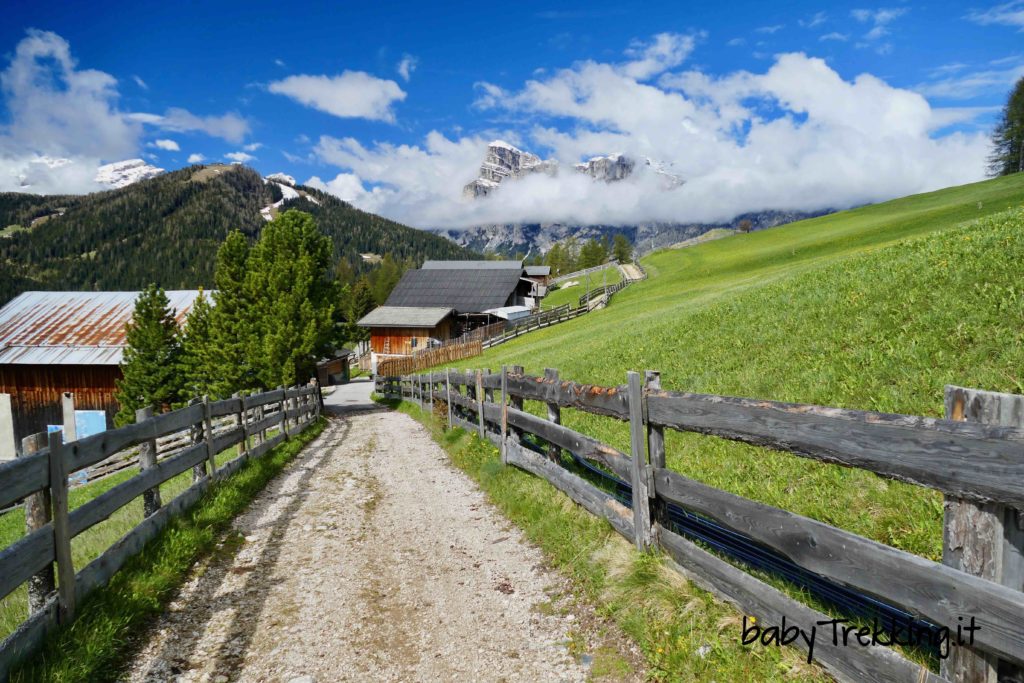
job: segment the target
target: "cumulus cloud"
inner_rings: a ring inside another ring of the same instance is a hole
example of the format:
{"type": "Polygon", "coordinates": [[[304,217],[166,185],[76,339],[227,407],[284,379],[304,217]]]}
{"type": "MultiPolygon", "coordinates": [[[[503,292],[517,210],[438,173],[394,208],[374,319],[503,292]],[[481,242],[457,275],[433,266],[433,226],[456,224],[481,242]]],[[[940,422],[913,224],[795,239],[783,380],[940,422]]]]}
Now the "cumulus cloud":
{"type": "Polygon", "coordinates": [[[199,153],[193,153],[188,156],[187,163],[192,164],[198,164],[204,162],[206,158],[203,154],[199,153]]]}
{"type": "Polygon", "coordinates": [[[29,191],[39,193],[77,193],[102,189],[94,180],[97,167],[104,163],[139,156],[147,126],[173,132],[191,130],[230,132],[239,130],[236,119],[220,117],[198,118],[183,110],[170,110],[166,115],[138,114],[123,111],[119,106],[118,82],[112,75],[96,70],[79,68],[67,41],[53,32],[29,30],[16,47],[8,65],[0,74],[0,89],[8,114],[8,122],[0,126],[0,191],[29,191]],[[188,116],[199,120],[200,125],[185,125],[188,116]]]}
{"type": "Polygon", "coordinates": [[[869,73],[845,80],[822,60],[800,53],[778,55],[763,73],[739,71],[716,78],[698,70],[672,70],[689,52],[665,48],[671,42],[654,40],[645,47],[632,46],[624,63],[587,61],[531,79],[515,89],[480,83],[478,105],[522,124],[480,135],[450,137],[434,130],[418,145],[395,145],[383,142],[366,145],[352,138],[321,137],[314,150],[320,161],[340,168],[334,180],[310,180],[362,208],[421,227],[463,227],[489,223],[536,222],[631,224],[648,221],[703,222],[727,220],[743,212],[767,209],[815,210],[846,207],[983,179],[988,146],[985,133],[935,133],[952,123],[969,121],[981,111],[933,109],[920,93],[894,87],[869,73]],[[557,176],[535,175],[504,183],[484,200],[463,199],[462,186],[476,177],[488,143],[494,136],[517,141],[523,148],[559,161],[557,176]],[[598,183],[572,169],[573,162],[614,151],[664,162],[687,183],[667,192],[657,174],[641,171],[618,183],[598,183]]]}
{"type": "Polygon", "coordinates": [[[250,125],[246,119],[236,113],[229,113],[219,116],[201,116],[194,114],[183,108],[170,108],[162,115],[143,113],[133,113],[128,116],[134,120],[150,124],[167,131],[183,133],[192,132],[199,132],[231,142],[237,143],[243,140],[251,131],[250,125]]]}
{"type": "Polygon", "coordinates": [[[402,60],[397,65],[396,70],[405,82],[409,81],[413,72],[414,72],[418,65],[418,58],[408,54],[403,56],[402,60]]]}
{"type": "Polygon", "coordinates": [[[362,71],[345,71],[340,75],[331,77],[322,75],[294,75],[267,85],[270,92],[286,96],[306,106],[343,118],[358,118],[394,122],[393,103],[405,100],[406,94],[395,81],[378,78],[362,71]]]}
{"type": "Polygon", "coordinates": [[[997,5],[985,10],[974,10],[969,13],[966,18],[973,22],[983,25],[1003,25],[1016,27],[1024,32],[1024,0],[1012,0],[1009,2],[997,5]]]}
{"type": "Polygon", "coordinates": [[[256,157],[243,151],[236,151],[225,154],[225,158],[238,163],[246,163],[256,159],[256,157]]]}
{"type": "Polygon", "coordinates": [[[167,151],[180,151],[180,146],[176,141],[168,139],[158,139],[149,144],[150,146],[167,151]]]}

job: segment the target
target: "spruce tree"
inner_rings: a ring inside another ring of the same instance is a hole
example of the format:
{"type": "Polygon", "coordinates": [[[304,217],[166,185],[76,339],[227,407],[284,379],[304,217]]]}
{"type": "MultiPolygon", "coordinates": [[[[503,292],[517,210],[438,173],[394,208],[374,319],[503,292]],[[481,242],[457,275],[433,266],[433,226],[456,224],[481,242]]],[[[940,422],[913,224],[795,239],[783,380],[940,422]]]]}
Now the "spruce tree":
{"type": "Polygon", "coordinates": [[[204,292],[200,292],[187,317],[182,342],[182,371],[185,382],[186,392],[191,396],[209,395],[217,374],[217,369],[213,350],[211,321],[213,310],[208,297],[204,292]]]}
{"type": "Polygon", "coordinates": [[[255,368],[256,359],[260,351],[256,331],[255,310],[252,293],[247,282],[250,250],[246,237],[240,231],[232,231],[218,251],[214,280],[216,288],[209,326],[211,375],[210,394],[220,398],[225,398],[238,391],[258,386],[255,368]]]}
{"type": "Polygon", "coordinates": [[[161,412],[182,399],[183,382],[180,364],[181,352],[179,329],[164,290],[152,284],[137,298],[132,319],[126,326],[126,345],[121,366],[123,378],[117,382],[116,400],[121,408],[115,416],[115,424],[119,426],[134,422],[136,409],[152,405],[155,412],[161,412]]]}
{"type": "Polygon", "coordinates": [[[252,301],[259,350],[251,360],[259,386],[268,387],[306,382],[315,373],[317,360],[327,354],[336,341],[333,317],[339,294],[329,275],[332,248],[330,239],[320,233],[311,215],[297,210],[288,210],[267,224],[249,256],[246,282],[252,301]]]}
{"type": "Polygon", "coordinates": [[[633,248],[627,237],[621,234],[616,234],[614,237],[612,250],[615,258],[619,263],[630,263],[633,259],[633,248]]]}
{"type": "Polygon", "coordinates": [[[1011,93],[997,123],[992,137],[993,151],[989,158],[989,171],[991,176],[1001,176],[1024,171],[1024,76],[1017,83],[1011,93]]]}

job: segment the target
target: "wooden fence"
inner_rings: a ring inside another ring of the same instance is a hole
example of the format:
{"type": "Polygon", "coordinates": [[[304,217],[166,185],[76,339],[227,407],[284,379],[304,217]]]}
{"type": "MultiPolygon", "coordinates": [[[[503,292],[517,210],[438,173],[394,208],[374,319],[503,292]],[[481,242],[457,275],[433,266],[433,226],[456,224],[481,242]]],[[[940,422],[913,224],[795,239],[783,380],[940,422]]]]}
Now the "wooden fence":
{"type": "Polygon", "coordinates": [[[27,534],[0,552],[0,600],[28,581],[30,616],[0,644],[0,681],[6,680],[11,668],[35,651],[49,631],[74,620],[77,604],[96,588],[105,584],[129,557],[139,552],[171,518],[192,506],[213,482],[230,476],[248,460],[261,457],[288,437],[299,432],[320,416],[320,397],[315,384],[217,401],[199,400],[182,409],[154,416],[149,408],[137,412],[137,423],[64,444],[61,431],[27,436],[21,457],[0,464],[0,510],[23,499],[26,512],[27,534]],[[89,564],[76,571],[71,558],[71,540],[142,495],[144,520],[89,564]],[[74,509],[68,510],[69,475],[134,451],[140,473],[74,509]],[[192,468],[194,484],[164,506],[161,501],[159,485],[192,468]],[[237,444],[239,454],[218,468],[214,456],[237,444]]]}
{"type": "Polygon", "coordinates": [[[675,508],[709,521],[827,581],[950,631],[953,642],[973,617],[977,623],[972,648],[950,646],[952,656],[942,661],[939,675],[885,647],[864,647],[819,636],[813,655],[836,679],[852,681],[1018,681],[1024,658],[1024,457],[1024,397],[947,387],[947,420],[661,390],[659,373],[629,373],[625,386],[604,387],[560,381],[557,370],[547,370],[544,377],[527,376],[517,367],[497,373],[451,371],[378,379],[378,392],[446,407],[449,425],[472,430],[500,447],[503,461],[545,478],[589,511],[604,518],[640,548],[660,547],[690,579],[767,625],[778,626],[782,618],[807,628],[833,619],[764,582],[678,533],[666,511],[675,508]],[[820,461],[865,469],[882,476],[935,489],[947,495],[944,559],[939,564],[833,526],[719,490],[665,467],[665,429],[694,432],[759,445],[820,461]],[[630,456],[559,424],[561,408],[570,408],[629,422],[631,438],[630,456]],[[631,487],[631,507],[561,465],[562,449],[603,471],[612,473],[631,487]],[[547,420],[523,410],[524,399],[547,404],[547,420]]]}
{"type": "Polygon", "coordinates": [[[456,361],[482,354],[482,343],[478,340],[424,350],[414,355],[378,361],[377,375],[394,376],[412,373],[437,365],[456,361]]]}

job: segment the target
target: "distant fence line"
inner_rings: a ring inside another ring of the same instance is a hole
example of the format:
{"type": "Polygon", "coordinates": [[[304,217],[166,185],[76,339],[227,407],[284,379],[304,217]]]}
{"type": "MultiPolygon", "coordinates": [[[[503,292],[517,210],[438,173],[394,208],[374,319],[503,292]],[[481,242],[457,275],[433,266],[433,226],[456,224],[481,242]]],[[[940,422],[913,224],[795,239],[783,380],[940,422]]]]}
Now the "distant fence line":
{"type": "Polygon", "coordinates": [[[647,272],[638,264],[634,264],[643,277],[632,279],[624,279],[615,284],[595,288],[580,296],[576,307],[567,304],[516,320],[500,322],[474,329],[453,340],[446,341],[437,347],[421,350],[410,356],[383,360],[378,362],[377,375],[395,376],[413,373],[444,363],[453,362],[479,355],[485,350],[530,332],[573,319],[607,304],[613,295],[634,282],[647,279],[647,272]]]}
{"type": "Polygon", "coordinates": [[[692,539],[740,550],[734,557],[765,558],[820,589],[856,598],[882,613],[899,614],[953,632],[973,617],[977,622],[973,648],[952,646],[939,675],[885,647],[847,647],[828,638],[817,641],[813,655],[835,678],[852,681],[973,681],[1018,680],[1024,660],[1024,516],[1024,396],[946,387],[946,420],[718,396],[664,391],[658,372],[629,373],[626,386],[603,387],[560,380],[558,370],[547,370],[543,377],[525,375],[519,366],[494,374],[486,371],[447,371],[377,379],[377,392],[441,407],[449,423],[477,433],[500,447],[503,461],[543,477],[643,549],[657,545],[670,556],[690,579],[764,622],[777,627],[784,614],[790,623],[813,624],[831,619],[707,550],[692,539]],[[916,483],[947,495],[943,563],[936,563],[833,526],[708,486],[665,467],[665,429],[695,432],[777,449],[819,461],[864,469],[883,477],[916,483]],[[622,420],[630,425],[631,456],[560,424],[562,407],[622,420]],[[546,404],[548,420],[524,411],[524,399],[546,404]],[[724,546],[689,529],[710,528],[729,540],[724,546]],[[588,472],[614,484],[612,494],[579,475],[588,472]],[[563,450],[573,456],[567,468],[563,450]]]}
{"type": "Polygon", "coordinates": [[[588,274],[618,265],[618,261],[616,259],[612,259],[602,264],[589,268],[558,276],[549,280],[550,284],[555,284],[575,278],[580,277],[584,277],[588,274]]]}
{"type": "Polygon", "coordinates": [[[0,644],[0,681],[6,681],[11,668],[31,656],[51,630],[74,620],[77,606],[96,588],[106,584],[117,570],[175,517],[191,507],[214,481],[229,477],[248,460],[258,458],[320,417],[319,387],[314,384],[215,401],[197,399],[185,408],[154,416],[151,409],[137,410],[136,423],[64,444],[62,431],[35,434],[23,439],[23,456],[0,464],[0,510],[24,499],[27,534],[0,551],[0,600],[28,581],[30,617],[0,644]],[[71,555],[71,539],[103,521],[141,495],[143,499],[144,520],[94,560],[76,572],[71,555]],[[101,463],[127,461],[138,463],[139,473],[69,512],[68,500],[69,476],[101,463]],[[165,506],[161,501],[159,485],[192,468],[193,484],[165,506]],[[214,456],[237,444],[238,455],[218,468],[214,456]]]}

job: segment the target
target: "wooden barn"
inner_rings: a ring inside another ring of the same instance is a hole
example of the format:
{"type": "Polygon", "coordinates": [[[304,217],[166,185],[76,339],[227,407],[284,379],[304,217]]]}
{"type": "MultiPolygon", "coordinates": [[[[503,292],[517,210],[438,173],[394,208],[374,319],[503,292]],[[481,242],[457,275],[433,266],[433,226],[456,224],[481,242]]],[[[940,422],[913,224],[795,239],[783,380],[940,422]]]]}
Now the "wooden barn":
{"type": "Polygon", "coordinates": [[[538,283],[527,278],[522,261],[426,261],[420,269],[406,272],[394,289],[385,304],[361,319],[358,324],[370,329],[374,368],[378,357],[404,356],[454,338],[467,331],[496,320],[488,311],[510,306],[535,307],[538,283]]]}
{"type": "MultiPolygon", "coordinates": [[[[108,429],[118,408],[114,398],[125,342],[125,325],[130,321],[139,292],[25,292],[0,309],[0,393],[10,394],[16,435],[20,438],[47,429],[47,425],[62,424],[61,401],[63,392],[73,392],[76,409],[106,411],[108,429]]],[[[196,290],[166,291],[179,324],[183,324],[186,315],[200,292],[196,290]]]]}

